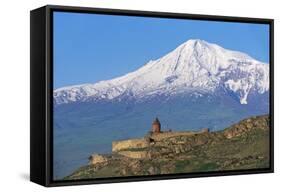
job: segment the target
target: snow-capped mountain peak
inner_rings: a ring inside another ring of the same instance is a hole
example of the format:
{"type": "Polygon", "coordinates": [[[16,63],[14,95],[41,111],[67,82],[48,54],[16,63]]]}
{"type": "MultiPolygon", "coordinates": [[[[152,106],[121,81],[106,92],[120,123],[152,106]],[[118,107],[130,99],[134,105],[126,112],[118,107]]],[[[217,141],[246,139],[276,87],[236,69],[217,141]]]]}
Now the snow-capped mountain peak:
{"type": "Polygon", "coordinates": [[[143,99],[159,95],[171,96],[183,93],[202,92],[213,93],[220,88],[224,89],[229,93],[235,95],[241,104],[246,104],[249,93],[262,94],[269,90],[269,65],[258,61],[243,53],[225,49],[215,44],[209,43],[203,40],[195,39],[197,40],[189,40],[182,44],[172,51],[164,56],[156,60],[150,61],[135,71],[113,79],[90,84],[86,84],[59,88],[54,91],[54,100],[55,104],[61,104],[75,102],[82,102],[92,100],[106,100],[130,98],[143,99]]]}

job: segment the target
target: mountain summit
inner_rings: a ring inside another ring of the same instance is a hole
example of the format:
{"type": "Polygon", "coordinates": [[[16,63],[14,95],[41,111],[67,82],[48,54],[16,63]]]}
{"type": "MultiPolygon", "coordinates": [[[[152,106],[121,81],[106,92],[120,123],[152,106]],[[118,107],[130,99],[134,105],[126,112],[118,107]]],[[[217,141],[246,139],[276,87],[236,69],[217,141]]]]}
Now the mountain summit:
{"type": "Polygon", "coordinates": [[[214,94],[219,91],[224,93],[230,95],[242,104],[247,104],[249,99],[249,95],[261,95],[269,91],[269,65],[256,60],[252,58],[247,54],[222,48],[218,45],[207,42],[203,40],[188,40],[166,55],[156,60],[150,61],[135,71],[113,79],[99,82],[92,84],[85,84],[59,88],[54,91],[54,103],[57,105],[78,102],[109,100],[117,99],[118,101],[132,99],[141,100],[157,96],[162,96],[170,97],[181,94],[194,94],[200,97],[205,94],[214,94]]]}

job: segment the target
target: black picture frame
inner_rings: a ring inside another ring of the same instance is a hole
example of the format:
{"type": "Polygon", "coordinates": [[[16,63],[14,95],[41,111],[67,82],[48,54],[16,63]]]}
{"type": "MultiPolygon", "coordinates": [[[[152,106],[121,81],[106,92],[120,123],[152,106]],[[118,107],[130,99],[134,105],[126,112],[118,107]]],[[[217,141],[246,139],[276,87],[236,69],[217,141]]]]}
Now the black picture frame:
{"type": "Polygon", "coordinates": [[[30,73],[30,85],[31,87],[30,96],[30,177],[31,181],[44,186],[60,186],[105,183],[154,180],[188,178],[233,175],[265,173],[273,173],[274,171],[274,89],[274,19],[272,19],[237,17],[205,15],[159,12],[155,12],[131,10],[106,9],[98,8],[48,5],[34,10],[30,11],[30,73]],[[90,180],[54,181],[52,177],[53,165],[52,160],[53,156],[52,143],[53,139],[52,132],[52,110],[53,102],[52,98],[53,86],[53,65],[52,61],[53,57],[52,49],[53,45],[53,37],[52,33],[53,27],[53,11],[88,13],[102,14],[134,16],[184,19],[195,20],[218,21],[248,23],[269,24],[270,28],[270,103],[270,167],[263,169],[248,170],[203,172],[178,174],[143,176],[108,178],[92,179],[90,180]]]}

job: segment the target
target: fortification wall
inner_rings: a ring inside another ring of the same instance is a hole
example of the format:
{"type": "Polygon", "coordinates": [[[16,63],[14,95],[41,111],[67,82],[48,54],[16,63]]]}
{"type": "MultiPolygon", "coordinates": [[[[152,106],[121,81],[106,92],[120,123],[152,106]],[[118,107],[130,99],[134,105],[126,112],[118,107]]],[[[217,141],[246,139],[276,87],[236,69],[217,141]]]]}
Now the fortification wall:
{"type": "MultiPolygon", "coordinates": [[[[145,148],[149,146],[150,144],[148,140],[144,138],[139,138],[141,139],[133,139],[117,141],[113,141],[112,144],[112,152],[117,152],[129,149],[136,149],[145,148]]],[[[208,132],[208,129],[201,129],[203,130],[198,132],[186,131],[170,132],[166,131],[168,132],[155,133],[149,136],[153,141],[157,142],[167,138],[173,137],[184,136],[191,136],[195,134],[198,134],[208,132]]]]}
{"type": "Polygon", "coordinates": [[[202,131],[196,132],[190,131],[186,131],[170,132],[165,132],[153,134],[152,133],[151,138],[155,141],[160,141],[167,138],[181,136],[190,136],[196,134],[205,133],[203,132],[208,132],[208,130],[206,129],[202,129],[202,131]]]}
{"type": "Polygon", "coordinates": [[[113,141],[112,144],[112,152],[117,152],[121,150],[127,149],[142,148],[148,147],[149,143],[143,138],[139,139],[133,139],[118,141],[113,141]]]}
{"type": "Polygon", "coordinates": [[[91,155],[89,159],[90,159],[90,164],[93,164],[106,163],[108,162],[108,158],[104,155],[96,154],[92,154],[94,155],[91,155]]]}

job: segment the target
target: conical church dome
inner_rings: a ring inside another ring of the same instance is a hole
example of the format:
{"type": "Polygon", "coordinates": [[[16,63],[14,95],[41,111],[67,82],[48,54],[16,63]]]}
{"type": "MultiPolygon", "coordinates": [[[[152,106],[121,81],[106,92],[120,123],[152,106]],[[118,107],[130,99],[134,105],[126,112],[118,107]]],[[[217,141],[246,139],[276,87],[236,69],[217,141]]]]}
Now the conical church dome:
{"type": "Polygon", "coordinates": [[[156,117],[152,124],[152,132],[155,133],[160,133],[161,131],[161,124],[158,118],[156,117]]]}

